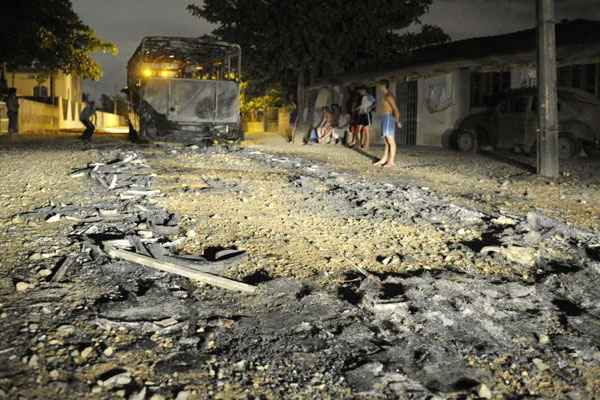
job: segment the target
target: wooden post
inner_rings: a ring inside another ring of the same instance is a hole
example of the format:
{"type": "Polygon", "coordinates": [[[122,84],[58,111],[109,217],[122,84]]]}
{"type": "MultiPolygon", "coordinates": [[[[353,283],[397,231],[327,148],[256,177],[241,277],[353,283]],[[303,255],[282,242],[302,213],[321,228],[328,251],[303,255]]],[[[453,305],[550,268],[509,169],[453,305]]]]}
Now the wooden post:
{"type": "Polygon", "coordinates": [[[258,289],[254,286],[228,279],[223,277],[201,272],[188,266],[183,266],[168,262],[158,260],[131,252],[117,249],[106,245],[106,253],[112,258],[117,258],[134,263],[165,272],[176,274],[214,286],[229,290],[252,294],[258,289]]]}
{"type": "Polygon", "coordinates": [[[559,176],[559,137],[557,94],[557,75],[555,23],[554,0],[537,0],[538,34],[538,66],[537,71],[539,107],[538,113],[539,119],[537,162],[538,175],[550,178],[555,178],[559,176]]]}

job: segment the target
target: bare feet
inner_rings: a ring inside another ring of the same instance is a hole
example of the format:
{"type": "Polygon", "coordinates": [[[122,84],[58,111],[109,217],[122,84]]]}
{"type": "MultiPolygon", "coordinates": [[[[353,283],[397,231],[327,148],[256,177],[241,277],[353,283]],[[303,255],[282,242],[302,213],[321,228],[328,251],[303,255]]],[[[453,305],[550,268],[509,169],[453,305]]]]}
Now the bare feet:
{"type": "Polygon", "coordinates": [[[395,164],[394,163],[390,163],[388,162],[384,164],[383,167],[387,169],[390,169],[395,167],[395,164]]]}
{"type": "Polygon", "coordinates": [[[374,166],[380,167],[387,163],[385,160],[381,160],[375,163],[374,162],[374,166]]]}

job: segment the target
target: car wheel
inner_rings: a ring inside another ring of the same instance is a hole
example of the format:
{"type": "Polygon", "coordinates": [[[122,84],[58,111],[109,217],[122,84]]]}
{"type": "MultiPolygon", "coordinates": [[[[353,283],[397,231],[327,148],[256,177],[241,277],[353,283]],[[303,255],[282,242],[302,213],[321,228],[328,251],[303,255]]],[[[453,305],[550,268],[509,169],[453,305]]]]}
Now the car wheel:
{"type": "Polygon", "coordinates": [[[456,136],[456,141],[457,149],[462,152],[470,152],[474,150],[476,145],[476,141],[475,134],[472,132],[463,130],[458,132],[456,136]]]}
{"type": "Polygon", "coordinates": [[[600,146],[596,145],[595,143],[586,141],[587,142],[583,142],[583,147],[585,152],[589,158],[594,159],[600,159],[600,146]]]}
{"type": "Polygon", "coordinates": [[[581,150],[581,145],[579,141],[570,134],[560,134],[559,139],[559,158],[564,160],[569,159],[575,158],[579,154],[581,150]]]}

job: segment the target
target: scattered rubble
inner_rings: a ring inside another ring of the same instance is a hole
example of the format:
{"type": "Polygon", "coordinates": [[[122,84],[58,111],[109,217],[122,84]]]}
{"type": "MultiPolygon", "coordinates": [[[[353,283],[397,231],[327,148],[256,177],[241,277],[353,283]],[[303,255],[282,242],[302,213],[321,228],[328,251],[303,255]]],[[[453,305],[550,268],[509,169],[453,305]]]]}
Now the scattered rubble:
{"type": "MultiPolygon", "coordinates": [[[[43,223],[60,214],[57,222],[68,234],[62,247],[45,244],[26,258],[28,264],[14,272],[15,299],[0,305],[3,324],[0,375],[0,390],[14,399],[27,387],[44,387],[49,397],[147,398],[214,398],[223,393],[233,398],[350,398],[355,397],[425,399],[433,398],[564,397],[579,391],[582,398],[592,398],[600,362],[600,257],[598,236],[532,213],[525,218],[513,215],[491,214],[454,205],[424,187],[371,182],[306,161],[244,150],[234,156],[266,165],[288,177],[288,188],[305,196],[305,210],[316,210],[328,217],[366,219],[435,228],[448,234],[448,245],[473,259],[498,263],[514,274],[489,274],[448,261],[444,269],[413,268],[398,272],[414,255],[384,248],[376,262],[383,270],[373,270],[346,258],[347,270],[304,280],[271,277],[266,273],[244,276],[235,267],[263,256],[228,248],[199,256],[182,253],[176,241],[205,239],[206,235],[183,225],[185,217],[161,208],[156,201],[165,194],[153,186],[153,171],[140,153],[128,152],[73,172],[72,177],[91,177],[96,184],[91,204],[51,204],[14,217],[25,223],[43,223]]],[[[232,183],[207,180],[209,189],[199,190],[199,195],[240,189],[232,183]]],[[[201,149],[179,150],[175,157],[201,149]]]]}

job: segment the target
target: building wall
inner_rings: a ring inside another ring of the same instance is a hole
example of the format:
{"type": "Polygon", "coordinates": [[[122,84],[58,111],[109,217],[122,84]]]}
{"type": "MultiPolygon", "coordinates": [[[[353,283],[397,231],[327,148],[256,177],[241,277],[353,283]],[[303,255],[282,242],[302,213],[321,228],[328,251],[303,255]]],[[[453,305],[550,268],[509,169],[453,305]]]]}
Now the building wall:
{"type": "Polygon", "coordinates": [[[4,102],[0,102],[0,133],[6,133],[8,130],[8,120],[6,104],[4,102]]]}
{"type": "MultiPolygon", "coordinates": [[[[82,131],[84,128],[79,119],[79,113],[83,107],[83,103],[75,102],[65,101],[59,98],[58,105],[51,105],[35,101],[24,99],[19,99],[19,131],[23,134],[37,134],[62,130],[77,130],[82,131]]],[[[95,124],[98,130],[114,128],[123,128],[127,126],[127,122],[125,117],[114,114],[102,112],[98,112],[96,116],[95,124]]]]}
{"type": "Polygon", "coordinates": [[[57,106],[50,105],[43,103],[21,99],[19,101],[19,133],[42,133],[48,131],[57,131],[60,127],[60,116],[57,106]]]}
{"type": "MultiPolygon", "coordinates": [[[[75,101],[81,101],[82,94],[81,91],[81,78],[72,74],[56,73],[54,76],[54,96],[75,101]]],[[[34,96],[34,89],[38,84],[36,80],[36,74],[32,72],[21,72],[15,73],[9,72],[7,78],[9,86],[17,88],[17,96],[24,97],[29,97],[34,96]]],[[[50,79],[47,79],[40,84],[47,89],[48,96],[52,95],[50,79]]]]}
{"type": "MultiPolygon", "coordinates": [[[[36,75],[33,73],[8,73],[7,81],[9,86],[16,88],[17,92],[17,96],[34,96],[34,89],[38,84],[35,79],[36,75]]],[[[49,96],[50,94],[50,80],[48,79],[41,83],[41,86],[47,87],[46,88],[49,96]]]]}
{"type": "Polygon", "coordinates": [[[463,118],[467,116],[470,110],[470,72],[466,70],[455,71],[455,72],[430,78],[422,79],[418,80],[418,112],[417,145],[442,147],[447,146],[449,137],[452,131],[463,118]],[[447,88],[450,93],[451,100],[448,107],[441,111],[436,111],[432,112],[428,103],[431,97],[430,94],[433,87],[438,87],[441,81],[445,81],[447,88]]]}

